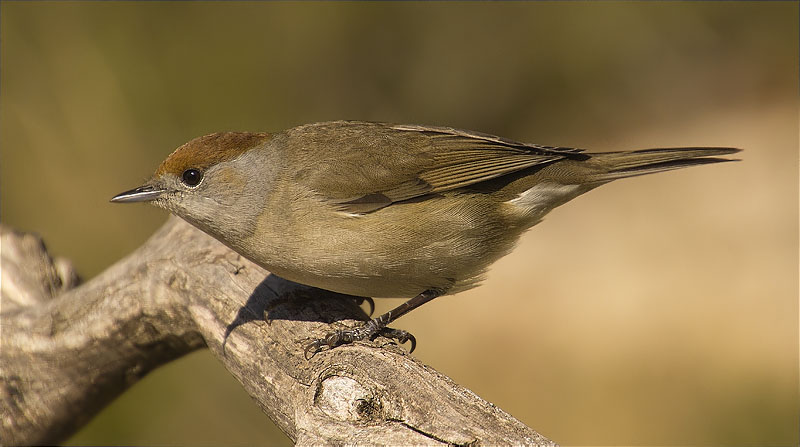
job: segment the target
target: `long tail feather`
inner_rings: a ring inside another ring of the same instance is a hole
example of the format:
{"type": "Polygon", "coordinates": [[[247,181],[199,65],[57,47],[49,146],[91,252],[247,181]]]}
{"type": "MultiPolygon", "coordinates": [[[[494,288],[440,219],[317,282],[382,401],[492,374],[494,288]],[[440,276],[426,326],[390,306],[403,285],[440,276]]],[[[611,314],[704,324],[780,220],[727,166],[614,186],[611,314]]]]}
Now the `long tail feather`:
{"type": "Polygon", "coordinates": [[[739,160],[734,159],[720,158],[715,156],[737,153],[741,149],[722,147],[685,147],[683,148],[660,148],[621,152],[596,153],[588,154],[592,157],[590,162],[597,171],[589,175],[592,181],[606,181],[672,170],[691,166],[739,160]]]}

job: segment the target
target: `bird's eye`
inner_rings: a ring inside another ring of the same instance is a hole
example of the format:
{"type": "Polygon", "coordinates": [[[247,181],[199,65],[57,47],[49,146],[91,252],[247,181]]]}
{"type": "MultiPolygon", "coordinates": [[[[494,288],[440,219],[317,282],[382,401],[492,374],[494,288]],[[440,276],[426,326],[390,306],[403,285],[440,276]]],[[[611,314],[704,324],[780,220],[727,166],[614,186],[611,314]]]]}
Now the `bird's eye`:
{"type": "Polygon", "coordinates": [[[202,179],[203,175],[198,169],[191,168],[184,171],[182,175],[182,182],[189,187],[193,187],[198,185],[202,179]]]}

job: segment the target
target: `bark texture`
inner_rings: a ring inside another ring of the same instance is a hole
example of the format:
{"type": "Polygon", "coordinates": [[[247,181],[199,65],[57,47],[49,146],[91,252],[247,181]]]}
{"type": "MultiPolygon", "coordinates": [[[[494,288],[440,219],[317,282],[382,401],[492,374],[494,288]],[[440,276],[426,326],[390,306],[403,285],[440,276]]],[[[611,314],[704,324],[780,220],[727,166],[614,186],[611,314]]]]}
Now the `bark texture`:
{"type": "Polygon", "coordinates": [[[139,249],[82,286],[68,262],[51,259],[39,237],[2,228],[2,296],[0,320],[0,445],[54,444],[64,440],[112,400],[154,368],[201,347],[208,347],[277,425],[299,445],[333,444],[430,445],[553,445],[549,441],[513,417],[409,355],[402,348],[385,339],[345,346],[304,359],[303,348],[308,342],[325,334],[334,325],[349,325],[366,316],[352,299],[277,278],[176,217],[171,219],[139,249]]]}

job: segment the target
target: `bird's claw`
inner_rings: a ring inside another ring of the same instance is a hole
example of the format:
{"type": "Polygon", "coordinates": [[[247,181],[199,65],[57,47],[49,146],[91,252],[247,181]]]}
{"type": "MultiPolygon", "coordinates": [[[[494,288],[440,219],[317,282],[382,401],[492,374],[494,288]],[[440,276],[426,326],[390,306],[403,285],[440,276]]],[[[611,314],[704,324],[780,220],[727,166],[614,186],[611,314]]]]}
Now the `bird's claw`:
{"type": "Polygon", "coordinates": [[[317,353],[327,349],[332,349],[343,344],[347,344],[368,339],[371,340],[379,335],[395,340],[401,344],[411,341],[411,348],[409,353],[413,352],[416,346],[416,339],[410,332],[403,330],[386,327],[386,319],[381,316],[350,329],[340,330],[333,331],[322,338],[316,340],[305,346],[304,355],[307,361],[317,353]]]}
{"type": "Polygon", "coordinates": [[[413,334],[409,332],[404,330],[385,327],[380,333],[381,336],[391,339],[396,340],[400,345],[404,344],[409,341],[411,342],[411,346],[408,353],[413,353],[415,349],[416,345],[416,339],[413,334]]]}
{"type": "Polygon", "coordinates": [[[365,302],[369,303],[369,309],[370,309],[367,316],[372,317],[373,314],[375,309],[375,305],[374,300],[370,297],[355,297],[355,301],[359,306],[365,302]]]}

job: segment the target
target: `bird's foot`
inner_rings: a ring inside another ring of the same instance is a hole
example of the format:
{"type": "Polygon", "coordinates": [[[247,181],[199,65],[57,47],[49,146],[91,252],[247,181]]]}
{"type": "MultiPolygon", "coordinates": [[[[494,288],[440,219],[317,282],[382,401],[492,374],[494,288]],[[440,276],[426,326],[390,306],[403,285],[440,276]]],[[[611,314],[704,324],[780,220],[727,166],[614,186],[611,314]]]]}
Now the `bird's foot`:
{"type": "Polygon", "coordinates": [[[333,331],[322,338],[316,340],[306,346],[305,351],[305,358],[309,359],[317,353],[327,349],[332,349],[338,346],[364,340],[371,340],[379,335],[396,340],[401,344],[411,341],[411,348],[409,352],[413,352],[416,346],[416,339],[412,334],[406,331],[387,327],[387,323],[392,316],[388,313],[365,322],[355,327],[349,329],[333,331]]]}

